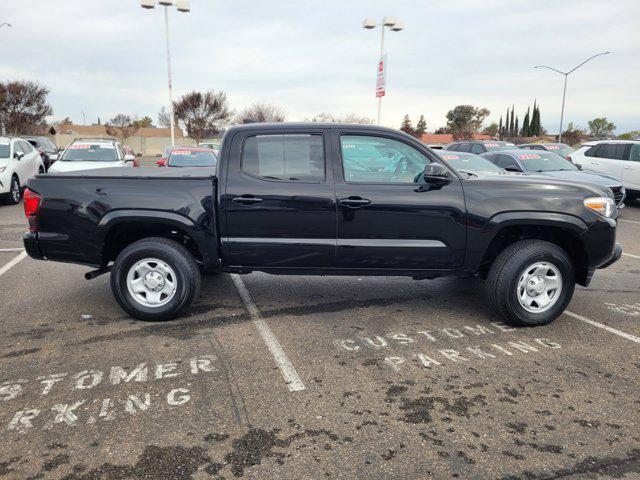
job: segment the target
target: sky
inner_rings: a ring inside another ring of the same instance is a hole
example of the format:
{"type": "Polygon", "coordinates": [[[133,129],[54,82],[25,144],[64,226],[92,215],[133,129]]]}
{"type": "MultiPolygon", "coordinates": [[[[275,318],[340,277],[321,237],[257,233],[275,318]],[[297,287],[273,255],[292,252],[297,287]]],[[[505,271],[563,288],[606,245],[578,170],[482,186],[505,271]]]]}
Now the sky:
{"type": "MultiPolygon", "coordinates": [[[[379,21],[388,14],[405,23],[403,32],[385,31],[385,49],[388,57],[387,93],[382,102],[382,125],[398,128],[405,113],[415,121],[423,113],[430,132],[446,124],[446,112],[461,103],[490,109],[486,125],[504,115],[508,106],[514,105],[521,123],[527,107],[536,100],[541,106],[542,125],[551,133],[558,132],[564,76],[535,66],[544,64],[566,72],[593,54],[612,51],[587,63],[568,77],[564,122],[586,127],[589,119],[604,116],[617,125],[616,134],[640,129],[640,0],[567,0],[557,1],[447,0],[328,0],[318,1],[296,0],[191,0],[191,13],[169,12],[174,98],[192,90],[226,91],[231,107],[238,111],[257,101],[273,103],[283,108],[289,121],[301,121],[323,112],[339,115],[350,113],[376,118],[375,76],[380,47],[380,28],[365,30],[361,26],[364,17],[379,21]]],[[[49,120],[70,117],[74,122],[91,124],[99,118],[104,122],[118,113],[150,117],[156,121],[158,111],[168,103],[164,18],[162,8],[143,10],[137,0],[0,0],[0,22],[10,22],[13,28],[0,27],[0,80],[35,80],[50,88],[49,100],[55,114],[49,120]]]]}

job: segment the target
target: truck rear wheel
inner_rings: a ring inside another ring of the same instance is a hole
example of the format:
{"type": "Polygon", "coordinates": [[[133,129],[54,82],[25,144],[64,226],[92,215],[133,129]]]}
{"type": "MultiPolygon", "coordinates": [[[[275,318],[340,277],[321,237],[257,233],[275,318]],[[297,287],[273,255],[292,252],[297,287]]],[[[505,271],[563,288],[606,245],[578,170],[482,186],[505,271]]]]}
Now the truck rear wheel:
{"type": "Polygon", "coordinates": [[[113,294],[120,306],[128,313],[137,319],[151,321],[163,321],[177,317],[186,309],[197,295],[200,285],[200,272],[193,256],[184,246],[172,240],[159,237],[150,237],[136,242],[126,247],[115,260],[111,273],[111,286],[113,294]]]}
{"type": "Polygon", "coordinates": [[[520,326],[536,326],[551,323],[563,312],[571,300],[575,286],[574,267],[570,258],[562,248],[552,243],[540,240],[523,240],[510,245],[498,255],[490,269],[487,280],[487,288],[489,297],[494,306],[509,323],[520,326]]]}

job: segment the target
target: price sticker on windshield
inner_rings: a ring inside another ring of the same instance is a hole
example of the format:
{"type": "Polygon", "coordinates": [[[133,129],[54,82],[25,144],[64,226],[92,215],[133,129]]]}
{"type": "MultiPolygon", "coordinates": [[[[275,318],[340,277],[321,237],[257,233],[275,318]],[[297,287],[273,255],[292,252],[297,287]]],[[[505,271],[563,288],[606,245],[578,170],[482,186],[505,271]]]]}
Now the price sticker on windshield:
{"type": "Polygon", "coordinates": [[[500,147],[500,144],[494,143],[486,143],[485,146],[488,147],[500,147]]]}
{"type": "Polygon", "coordinates": [[[68,147],[68,148],[72,150],[79,149],[87,149],[91,148],[91,145],[89,144],[73,144],[68,147]]]}
{"type": "Polygon", "coordinates": [[[170,153],[173,155],[189,155],[193,152],[190,150],[176,150],[170,153]]]}
{"type": "Polygon", "coordinates": [[[555,145],[547,145],[545,146],[547,150],[555,150],[559,149],[559,146],[555,145]]]}
{"type": "Polygon", "coordinates": [[[443,155],[441,158],[445,160],[456,160],[460,158],[459,156],[455,155],[443,155]]]}
{"type": "Polygon", "coordinates": [[[523,155],[518,155],[518,159],[522,160],[531,159],[540,159],[541,157],[540,155],[536,154],[521,154],[523,155]]]}

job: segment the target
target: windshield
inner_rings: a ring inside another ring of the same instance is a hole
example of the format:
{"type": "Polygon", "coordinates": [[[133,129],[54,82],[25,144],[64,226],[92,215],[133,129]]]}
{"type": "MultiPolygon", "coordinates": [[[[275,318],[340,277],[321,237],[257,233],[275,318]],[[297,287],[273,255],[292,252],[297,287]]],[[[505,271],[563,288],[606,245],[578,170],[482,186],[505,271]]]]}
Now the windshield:
{"type": "Polygon", "coordinates": [[[0,144],[0,158],[9,158],[10,152],[10,148],[9,144],[0,144]]]}
{"type": "Polygon", "coordinates": [[[118,161],[117,151],[116,150],[115,145],[102,143],[74,143],[67,148],[63,154],[60,160],[65,161],[84,161],[107,162],[113,162],[118,161]]]}
{"type": "Polygon", "coordinates": [[[453,167],[457,170],[469,172],[478,171],[503,171],[503,169],[489,161],[477,155],[468,155],[446,154],[441,156],[441,158],[447,161],[453,167]]]}
{"type": "Polygon", "coordinates": [[[484,146],[485,147],[487,151],[488,151],[511,150],[515,148],[515,145],[510,143],[485,143],[484,146]]]}
{"type": "Polygon", "coordinates": [[[521,154],[517,156],[518,160],[522,163],[527,171],[534,171],[538,172],[551,171],[574,170],[579,170],[576,166],[555,153],[547,152],[537,152],[535,153],[521,154]]]}
{"type": "Polygon", "coordinates": [[[546,150],[559,155],[563,157],[565,157],[569,155],[575,151],[572,148],[567,145],[545,145],[546,150]]]}
{"type": "Polygon", "coordinates": [[[208,167],[215,166],[217,162],[217,159],[212,151],[192,150],[175,150],[170,153],[168,161],[168,165],[174,167],[208,167]]]}

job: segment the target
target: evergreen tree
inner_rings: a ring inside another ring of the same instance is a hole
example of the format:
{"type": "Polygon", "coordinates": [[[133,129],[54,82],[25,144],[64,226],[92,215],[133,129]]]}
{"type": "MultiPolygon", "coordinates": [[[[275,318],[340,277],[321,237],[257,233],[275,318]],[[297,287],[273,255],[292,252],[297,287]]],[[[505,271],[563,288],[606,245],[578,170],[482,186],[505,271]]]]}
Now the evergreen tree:
{"type": "Polygon", "coordinates": [[[400,128],[400,130],[411,135],[415,134],[414,133],[414,129],[411,121],[409,115],[408,117],[408,114],[404,116],[402,124],[400,128]]]}
{"type": "Polygon", "coordinates": [[[415,129],[414,134],[417,138],[421,138],[421,135],[425,134],[427,129],[427,124],[424,115],[420,115],[420,117],[416,125],[415,129]]]}
{"type": "Polygon", "coordinates": [[[503,123],[502,116],[501,116],[499,121],[499,125],[498,134],[499,138],[502,138],[503,136],[503,123]]]}
{"type": "Polygon", "coordinates": [[[512,137],[515,135],[514,128],[514,106],[512,105],[511,115],[510,119],[509,130],[509,136],[512,137]]]}
{"type": "Polygon", "coordinates": [[[517,137],[519,134],[519,120],[517,114],[515,120],[514,136],[517,137]]]}
{"type": "Polygon", "coordinates": [[[509,136],[509,119],[510,113],[508,108],[507,107],[506,119],[504,127],[504,135],[502,136],[506,137],[509,136]]]}
{"type": "Polygon", "coordinates": [[[522,136],[527,137],[531,136],[530,135],[530,107],[528,107],[527,112],[524,118],[522,130],[522,136]]]}
{"type": "Polygon", "coordinates": [[[538,123],[539,121],[538,117],[538,113],[537,100],[534,100],[534,102],[532,118],[530,126],[530,132],[532,136],[538,136],[539,134],[538,123]]]}

